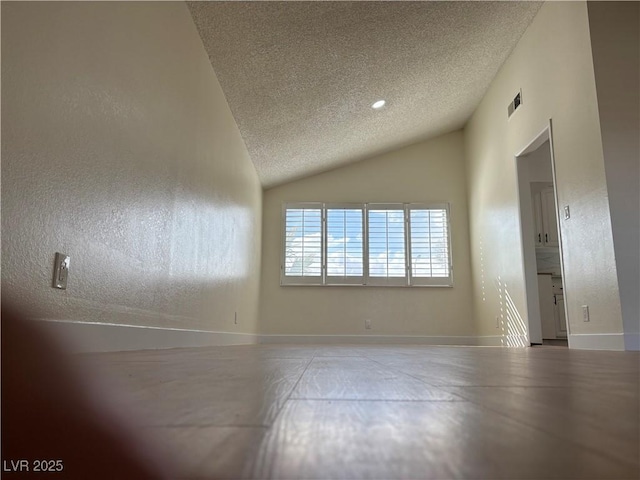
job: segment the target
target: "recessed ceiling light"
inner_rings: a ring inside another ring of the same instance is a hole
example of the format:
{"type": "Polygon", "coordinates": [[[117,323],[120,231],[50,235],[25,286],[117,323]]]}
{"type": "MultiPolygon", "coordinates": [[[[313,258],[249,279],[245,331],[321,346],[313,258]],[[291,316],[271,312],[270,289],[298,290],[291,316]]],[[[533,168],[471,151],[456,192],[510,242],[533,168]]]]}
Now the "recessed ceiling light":
{"type": "Polygon", "coordinates": [[[384,100],[379,100],[374,103],[373,102],[372,108],[376,109],[380,109],[381,108],[385,105],[386,101],[384,100]]]}

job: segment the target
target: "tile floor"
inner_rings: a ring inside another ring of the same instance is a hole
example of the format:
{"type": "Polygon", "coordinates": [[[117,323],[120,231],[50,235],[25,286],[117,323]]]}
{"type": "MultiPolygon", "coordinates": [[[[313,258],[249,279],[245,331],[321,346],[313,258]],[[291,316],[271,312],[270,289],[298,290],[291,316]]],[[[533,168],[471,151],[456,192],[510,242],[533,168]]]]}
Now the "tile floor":
{"type": "Polygon", "coordinates": [[[558,347],[536,348],[445,347],[423,346],[325,346],[259,345],[161,350],[79,355],[77,361],[108,380],[112,407],[128,414],[129,422],[149,437],[166,458],[174,459],[170,478],[199,479],[246,478],[269,479],[640,479],[639,408],[639,353],[578,351],[558,347]]]}

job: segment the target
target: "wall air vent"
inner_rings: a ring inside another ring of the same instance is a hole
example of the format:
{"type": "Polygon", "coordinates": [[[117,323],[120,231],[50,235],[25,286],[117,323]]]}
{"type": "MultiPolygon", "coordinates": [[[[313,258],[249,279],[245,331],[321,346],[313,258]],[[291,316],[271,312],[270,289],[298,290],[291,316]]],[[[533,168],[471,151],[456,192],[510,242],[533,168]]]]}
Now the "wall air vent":
{"type": "Polygon", "coordinates": [[[510,118],[515,111],[522,105],[522,94],[521,90],[520,90],[508,107],[508,117],[510,118]]]}

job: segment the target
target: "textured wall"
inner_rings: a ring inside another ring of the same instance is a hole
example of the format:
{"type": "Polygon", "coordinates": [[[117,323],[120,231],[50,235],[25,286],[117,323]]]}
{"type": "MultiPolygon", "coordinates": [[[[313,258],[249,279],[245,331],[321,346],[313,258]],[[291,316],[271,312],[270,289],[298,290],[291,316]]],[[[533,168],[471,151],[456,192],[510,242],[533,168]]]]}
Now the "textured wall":
{"type": "Polygon", "coordinates": [[[518,217],[517,186],[514,155],[536,137],[552,118],[559,207],[571,205],[571,220],[560,220],[565,262],[565,296],[571,333],[622,333],[621,314],[598,114],[586,4],[581,2],[547,2],[542,8],[499,73],[465,129],[469,192],[471,244],[475,307],[479,335],[495,332],[495,317],[503,308],[508,308],[516,322],[526,318],[526,311],[518,217]],[[506,107],[521,87],[524,105],[508,120],[506,107]],[[581,305],[590,305],[591,322],[583,323],[581,305]]]}
{"type": "Polygon", "coordinates": [[[640,205],[640,4],[636,2],[589,2],[588,7],[595,76],[607,182],[622,308],[625,333],[635,334],[637,350],[640,328],[640,244],[640,217],[638,213],[640,205]]]}
{"type": "Polygon", "coordinates": [[[358,163],[267,190],[263,199],[263,261],[260,310],[261,332],[269,334],[310,334],[439,335],[474,335],[471,301],[470,266],[468,240],[468,225],[462,133],[458,131],[358,163]],[[451,212],[454,288],[347,287],[296,286],[279,287],[282,243],[282,203],[297,201],[352,202],[415,202],[430,203],[451,202],[451,212]],[[364,330],[364,319],[372,319],[372,330],[364,330]]]}
{"type": "Polygon", "coordinates": [[[250,332],[256,331],[260,256],[261,186],[186,6],[175,2],[18,2],[2,4],[2,298],[18,298],[47,318],[140,325],[250,332]],[[66,292],[50,287],[54,255],[57,250],[71,255],[71,272],[66,292]],[[237,310],[239,325],[232,322],[237,310]]]}

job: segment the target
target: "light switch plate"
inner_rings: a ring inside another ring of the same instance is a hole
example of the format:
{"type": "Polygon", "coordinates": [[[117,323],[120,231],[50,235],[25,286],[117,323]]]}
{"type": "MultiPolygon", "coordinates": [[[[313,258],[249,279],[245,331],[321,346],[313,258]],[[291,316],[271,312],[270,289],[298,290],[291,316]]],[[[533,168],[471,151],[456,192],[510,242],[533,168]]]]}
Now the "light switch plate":
{"type": "Polygon", "coordinates": [[[570,210],[569,205],[565,205],[567,206],[564,206],[564,219],[566,220],[570,218],[570,210]]]}
{"type": "Polygon", "coordinates": [[[67,289],[67,284],[70,261],[70,257],[67,255],[62,253],[56,252],[55,259],[54,268],[53,287],[60,289],[67,289]]]}

